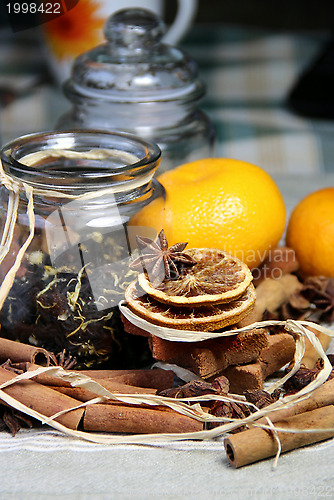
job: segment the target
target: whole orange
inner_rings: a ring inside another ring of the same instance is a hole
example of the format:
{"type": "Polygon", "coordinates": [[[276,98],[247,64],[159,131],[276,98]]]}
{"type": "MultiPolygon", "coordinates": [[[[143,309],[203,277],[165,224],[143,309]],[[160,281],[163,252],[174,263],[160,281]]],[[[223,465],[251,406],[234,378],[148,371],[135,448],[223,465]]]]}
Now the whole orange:
{"type": "Polygon", "coordinates": [[[159,199],[147,206],[132,219],[132,224],[142,226],[152,227],[158,231],[164,229],[169,245],[179,242],[188,242],[188,248],[212,247],[225,250],[239,258],[251,267],[257,266],[266,256],[269,250],[277,245],[285,229],[285,206],[281,193],[272,178],[262,169],[252,164],[239,160],[220,158],[209,158],[182,165],[175,169],[162,174],[158,179],[166,190],[166,200],[159,199]]]}
{"type": "Polygon", "coordinates": [[[308,195],[300,201],[294,209],[289,220],[286,238],[287,245],[294,249],[302,271],[308,275],[321,275],[334,277],[334,187],[329,187],[314,192],[308,195]]]}

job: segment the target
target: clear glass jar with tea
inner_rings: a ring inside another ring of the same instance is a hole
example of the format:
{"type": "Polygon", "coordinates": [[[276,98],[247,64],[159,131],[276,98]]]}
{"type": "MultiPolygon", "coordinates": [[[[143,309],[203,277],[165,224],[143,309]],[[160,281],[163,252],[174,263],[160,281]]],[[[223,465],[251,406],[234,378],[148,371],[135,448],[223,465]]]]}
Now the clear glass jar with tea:
{"type": "Polygon", "coordinates": [[[160,149],[156,145],[127,134],[83,130],[79,131],[40,133],[21,137],[4,146],[1,151],[0,226],[1,230],[0,257],[0,312],[1,336],[44,347],[56,353],[65,349],[68,354],[77,358],[78,365],[89,366],[107,362],[116,369],[122,366],[140,367],[145,361],[145,349],[141,339],[129,338],[124,333],[118,311],[118,303],[123,298],[125,288],[137,275],[129,266],[130,256],[136,245],[136,234],[152,237],[154,231],[149,228],[137,228],[128,224],[132,216],[139,210],[164,194],[163,188],[153,177],[160,161],[160,149]]]}

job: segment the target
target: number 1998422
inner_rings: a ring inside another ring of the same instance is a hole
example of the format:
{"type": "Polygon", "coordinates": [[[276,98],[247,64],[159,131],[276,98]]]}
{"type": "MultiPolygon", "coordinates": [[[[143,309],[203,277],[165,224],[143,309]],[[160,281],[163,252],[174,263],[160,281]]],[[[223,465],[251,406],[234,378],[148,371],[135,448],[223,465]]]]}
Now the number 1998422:
{"type": "Polygon", "coordinates": [[[12,3],[7,3],[6,7],[9,14],[33,14],[37,13],[46,14],[62,14],[61,2],[45,2],[47,3],[41,2],[14,2],[12,3]]]}

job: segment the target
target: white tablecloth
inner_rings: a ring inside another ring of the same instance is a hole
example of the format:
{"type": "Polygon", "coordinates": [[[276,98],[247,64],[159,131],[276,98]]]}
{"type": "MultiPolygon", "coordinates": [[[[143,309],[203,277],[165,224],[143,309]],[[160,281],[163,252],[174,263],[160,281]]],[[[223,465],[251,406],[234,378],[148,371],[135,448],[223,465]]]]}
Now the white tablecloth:
{"type": "Polygon", "coordinates": [[[2,466],[0,492],[1,498],[20,500],[61,499],[82,500],[101,499],[105,500],[178,499],[190,498],[195,500],[231,498],[236,499],[276,500],[334,498],[333,464],[334,460],[334,440],[329,441],[282,455],[276,469],[272,468],[272,459],[235,470],[230,467],[221,442],[188,442],[151,447],[129,446],[105,446],[76,441],[59,435],[50,430],[21,432],[14,438],[2,432],[0,440],[0,456],[2,466]]]}

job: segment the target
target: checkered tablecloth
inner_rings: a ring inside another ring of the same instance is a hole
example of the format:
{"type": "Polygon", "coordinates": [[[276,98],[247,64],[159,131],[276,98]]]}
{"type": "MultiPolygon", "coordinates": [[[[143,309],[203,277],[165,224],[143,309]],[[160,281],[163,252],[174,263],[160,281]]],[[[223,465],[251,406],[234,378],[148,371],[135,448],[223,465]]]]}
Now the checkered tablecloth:
{"type": "Polygon", "coordinates": [[[286,102],[288,94],[298,77],[322,46],[327,34],[314,34],[270,33],[258,29],[248,30],[221,26],[215,28],[209,37],[204,27],[192,38],[183,45],[189,51],[199,64],[200,72],[207,84],[207,94],[203,104],[216,126],[217,133],[216,156],[236,158],[255,163],[271,173],[299,173],[303,175],[318,172],[334,171],[334,148],[332,139],[334,131],[334,122],[301,118],[287,109],[286,102]]]}
{"type": "MultiPolygon", "coordinates": [[[[200,106],[207,111],[216,126],[217,136],[215,155],[242,159],[259,165],[270,173],[298,173],[304,175],[313,173],[334,171],[334,121],[314,120],[299,117],[286,108],[286,98],[288,93],[299,74],[311,60],[330,35],[326,33],[283,33],[223,26],[195,26],[181,45],[198,63],[200,75],[207,85],[207,94],[200,106]]],[[[3,142],[25,133],[52,129],[59,118],[70,106],[57,85],[50,80],[44,81],[47,73],[46,59],[42,44],[32,29],[12,36],[4,29],[0,34],[0,88],[9,85],[19,93],[41,79],[42,84],[27,91],[0,110],[0,136],[3,142]]]]}

